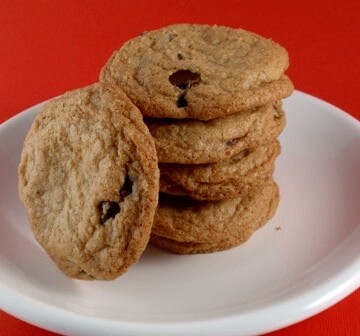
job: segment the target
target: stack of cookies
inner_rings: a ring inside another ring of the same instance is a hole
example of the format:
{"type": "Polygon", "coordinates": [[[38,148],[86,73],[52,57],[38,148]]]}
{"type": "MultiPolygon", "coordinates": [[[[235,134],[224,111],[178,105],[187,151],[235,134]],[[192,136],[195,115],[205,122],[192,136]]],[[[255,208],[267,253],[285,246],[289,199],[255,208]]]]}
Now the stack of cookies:
{"type": "Polygon", "coordinates": [[[281,150],[277,139],[286,124],[281,99],[291,94],[294,86],[284,73],[289,65],[287,51],[276,43],[244,30],[215,26],[180,24],[143,34],[127,43],[114,53],[102,70],[99,83],[71,91],[46,103],[35,119],[25,139],[18,171],[19,195],[26,209],[34,236],[58,267],[68,276],[79,279],[114,279],[124,273],[139,260],[149,241],[155,245],[180,254],[213,252],[237,246],[248,239],[255,230],[267,222],[276,211],[279,200],[279,190],[273,178],[275,160],[281,150]]]}
{"type": "Polygon", "coordinates": [[[291,94],[294,86],[284,73],[288,66],[288,55],[285,49],[274,42],[244,30],[218,26],[179,24],[146,33],[129,41],[119,50],[115,52],[101,71],[100,81],[120,86],[140,110],[155,141],[160,171],[160,196],[150,240],[153,244],[176,253],[202,253],[222,250],[236,246],[247,240],[255,230],[268,221],[275,213],[279,200],[279,190],[273,179],[274,163],[281,150],[277,138],[285,126],[285,116],[282,107],[281,99],[291,94]]]}

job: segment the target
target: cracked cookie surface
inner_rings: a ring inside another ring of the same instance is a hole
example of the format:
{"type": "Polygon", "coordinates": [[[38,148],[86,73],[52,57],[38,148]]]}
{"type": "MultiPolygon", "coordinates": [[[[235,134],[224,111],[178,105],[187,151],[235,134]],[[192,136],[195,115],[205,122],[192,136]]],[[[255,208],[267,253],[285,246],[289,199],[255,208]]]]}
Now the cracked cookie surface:
{"type": "Polygon", "coordinates": [[[139,259],[149,240],[154,213],[157,205],[159,172],[157,165],[155,145],[139,111],[118,87],[105,84],[95,84],[87,87],[69,92],[47,103],[34,121],[25,140],[18,172],[19,180],[19,195],[26,209],[33,233],[40,244],[64,273],[72,278],[111,280],[122,274],[139,259]]]}
{"type": "Polygon", "coordinates": [[[226,27],[194,24],[176,24],[157,30],[147,32],[125,43],[119,50],[114,52],[101,71],[99,80],[120,85],[145,116],[167,118],[192,118],[207,120],[235,113],[281,99],[291,94],[294,86],[284,73],[288,66],[288,55],[285,49],[275,42],[245,30],[226,27]]]}

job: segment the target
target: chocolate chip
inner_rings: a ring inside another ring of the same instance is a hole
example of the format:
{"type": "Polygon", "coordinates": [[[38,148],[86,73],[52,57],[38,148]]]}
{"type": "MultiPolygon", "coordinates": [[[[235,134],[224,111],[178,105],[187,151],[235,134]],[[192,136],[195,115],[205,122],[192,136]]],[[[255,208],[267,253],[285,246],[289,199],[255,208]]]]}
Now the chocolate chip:
{"type": "Polygon", "coordinates": [[[187,107],[188,103],[185,97],[185,94],[184,94],[180,95],[180,96],[177,101],[177,107],[182,108],[187,107]]]}
{"type": "Polygon", "coordinates": [[[237,144],[239,140],[240,139],[232,139],[226,142],[227,147],[228,146],[233,146],[237,144]]]}
{"type": "Polygon", "coordinates": [[[120,212],[120,207],[118,203],[117,202],[109,201],[101,201],[98,207],[100,214],[100,219],[102,224],[105,224],[110,218],[114,218],[116,215],[116,214],[120,212]]]}
{"type": "Polygon", "coordinates": [[[200,81],[200,75],[189,70],[179,70],[170,75],[169,80],[171,84],[178,87],[182,89],[186,89],[199,83],[200,81]]]}
{"type": "Polygon", "coordinates": [[[179,52],[177,55],[178,60],[183,60],[184,58],[179,52]]]}
{"type": "Polygon", "coordinates": [[[128,175],[127,174],[123,185],[120,190],[119,195],[120,193],[120,202],[122,202],[126,196],[127,196],[132,193],[132,189],[133,183],[128,175]]]}

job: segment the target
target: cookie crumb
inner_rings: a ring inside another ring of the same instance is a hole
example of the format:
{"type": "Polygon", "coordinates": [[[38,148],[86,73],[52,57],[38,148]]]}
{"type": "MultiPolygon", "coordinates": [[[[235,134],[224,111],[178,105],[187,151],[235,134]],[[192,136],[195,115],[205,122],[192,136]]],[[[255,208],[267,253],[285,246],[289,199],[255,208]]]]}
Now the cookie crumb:
{"type": "Polygon", "coordinates": [[[278,226],[274,229],[277,231],[283,230],[282,229],[282,227],[280,226],[278,226]]]}

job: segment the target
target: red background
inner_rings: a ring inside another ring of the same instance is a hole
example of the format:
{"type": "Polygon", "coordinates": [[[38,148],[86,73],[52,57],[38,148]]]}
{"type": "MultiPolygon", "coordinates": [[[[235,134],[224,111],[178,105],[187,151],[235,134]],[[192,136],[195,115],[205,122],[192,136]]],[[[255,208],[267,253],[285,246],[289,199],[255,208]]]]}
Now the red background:
{"type": "MultiPolygon", "coordinates": [[[[190,22],[218,24],[244,28],[272,38],[287,48],[290,54],[291,66],[288,73],[293,80],[297,89],[310,93],[338,106],[360,120],[360,4],[358,0],[340,1],[238,1],[232,0],[212,1],[164,0],[94,1],[17,1],[1,0],[0,8],[0,123],[26,108],[71,89],[89,84],[97,80],[99,70],[111,53],[125,41],[141,32],[176,22],[190,22]]],[[[360,335],[360,289],[347,298],[326,311],[302,322],[271,334],[271,336],[300,335],[360,335]]],[[[31,335],[55,335],[14,318],[0,310],[0,335],[6,336],[31,335]]]]}

